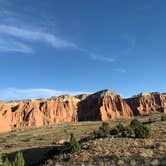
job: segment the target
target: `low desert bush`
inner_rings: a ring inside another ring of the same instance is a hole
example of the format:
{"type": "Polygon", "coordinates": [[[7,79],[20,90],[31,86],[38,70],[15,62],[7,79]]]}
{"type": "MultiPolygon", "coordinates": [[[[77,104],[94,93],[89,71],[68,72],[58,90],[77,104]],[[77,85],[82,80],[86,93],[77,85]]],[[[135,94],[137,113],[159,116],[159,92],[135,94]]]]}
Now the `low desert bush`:
{"type": "Polygon", "coordinates": [[[144,125],[139,121],[137,119],[133,119],[130,124],[129,126],[124,126],[123,124],[119,123],[118,125],[111,129],[110,134],[113,135],[119,136],[122,137],[128,137],[143,138],[149,138],[151,136],[151,132],[150,128],[144,125]]]}
{"type": "Polygon", "coordinates": [[[122,132],[121,131],[121,136],[124,137],[133,137],[134,133],[133,127],[132,129],[130,126],[126,126],[122,132]]]}
{"type": "Polygon", "coordinates": [[[95,130],[91,133],[89,138],[91,139],[104,138],[110,136],[110,132],[111,128],[109,124],[110,123],[104,122],[103,121],[101,128],[100,126],[98,130],[95,130]]]}
{"type": "Polygon", "coordinates": [[[115,127],[111,129],[110,134],[112,135],[116,135],[122,137],[132,137],[134,133],[133,127],[132,129],[130,126],[125,126],[120,123],[121,124],[119,124],[115,127]]]}
{"type": "Polygon", "coordinates": [[[88,141],[94,139],[103,138],[108,137],[112,135],[120,137],[124,137],[147,138],[151,136],[151,132],[150,128],[143,124],[138,120],[137,119],[133,119],[130,124],[131,125],[125,126],[121,123],[112,128],[110,127],[109,123],[105,122],[103,122],[101,128],[100,126],[98,130],[94,130],[87,139],[88,141]]]}
{"type": "Polygon", "coordinates": [[[110,128],[111,130],[109,123],[105,122],[103,122],[102,125],[102,127],[100,127],[100,131],[103,132],[103,135],[106,136],[110,135],[110,128]]]}
{"type": "Polygon", "coordinates": [[[102,138],[103,136],[103,132],[99,130],[94,130],[91,135],[92,140],[93,139],[102,138]]]}
{"type": "MultiPolygon", "coordinates": [[[[140,122],[139,120],[135,119],[133,119],[130,124],[130,126],[133,130],[136,138],[149,138],[151,135],[151,129],[145,125],[140,122]]],[[[151,122],[151,119],[150,120],[151,122]]]]}
{"type": "Polygon", "coordinates": [[[137,138],[149,138],[151,136],[151,132],[150,128],[144,125],[141,125],[139,126],[134,129],[136,139],[137,138]]]}
{"type": "Polygon", "coordinates": [[[142,125],[142,124],[139,120],[135,119],[133,119],[130,123],[130,127],[134,129],[142,125]]]}
{"type": "Polygon", "coordinates": [[[119,135],[120,132],[118,128],[116,127],[115,127],[111,129],[110,132],[111,135],[119,135]]]}

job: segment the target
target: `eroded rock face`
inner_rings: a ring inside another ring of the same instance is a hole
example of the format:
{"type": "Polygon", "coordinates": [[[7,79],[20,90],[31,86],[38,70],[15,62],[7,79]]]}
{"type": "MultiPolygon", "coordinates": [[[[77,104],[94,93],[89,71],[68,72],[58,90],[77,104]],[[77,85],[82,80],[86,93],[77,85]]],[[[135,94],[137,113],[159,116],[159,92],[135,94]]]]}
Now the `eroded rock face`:
{"type": "Polygon", "coordinates": [[[142,93],[136,96],[131,97],[133,98],[126,99],[126,101],[132,110],[134,115],[136,115],[134,116],[140,115],[156,112],[165,112],[166,114],[166,94],[162,94],[155,92],[157,93],[142,93]]]}
{"type": "Polygon", "coordinates": [[[105,121],[110,119],[121,118],[128,118],[133,116],[133,114],[130,108],[124,100],[118,95],[108,90],[104,90],[88,96],[87,98],[83,100],[79,103],[78,116],[78,120],[81,121],[92,121],[101,120],[105,121]]]}
{"type": "Polygon", "coordinates": [[[72,122],[83,121],[95,121],[100,120],[104,121],[112,119],[121,118],[129,118],[135,115],[141,115],[146,113],[157,112],[157,111],[166,113],[166,94],[154,93],[142,93],[138,95],[128,99],[123,99],[118,95],[109,90],[105,90],[92,94],[86,94],[74,96],[67,95],[63,95],[58,97],[52,97],[47,100],[43,99],[37,100],[30,100],[13,102],[5,103],[0,101],[0,132],[6,132],[10,131],[15,128],[19,128],[40,127],[46,125],[50,125],[60,123],[72,122]]]}
{"type": "Polygon", "coordinates": [[[0,132],[5,132],[9,131],[14,128],[22,128],[33,127],[31,126],[37,127],[59,123],[69,122],[73,122],[77,121],[77,104],[79,100],[71,96],[68,96],[64,95],[66,96],[55,97],[57,98],[52,98],[49,100],[42,100],[26,101],[22,101],[14,103],[1,103],[0,106],[0,132]]]}

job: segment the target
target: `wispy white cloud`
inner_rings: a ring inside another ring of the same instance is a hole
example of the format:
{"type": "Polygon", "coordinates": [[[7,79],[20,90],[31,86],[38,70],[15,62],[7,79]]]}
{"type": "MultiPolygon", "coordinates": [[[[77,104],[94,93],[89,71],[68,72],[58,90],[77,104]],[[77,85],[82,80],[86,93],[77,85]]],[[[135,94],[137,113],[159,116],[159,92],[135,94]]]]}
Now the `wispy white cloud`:
{"type": "Polygon", "coordinates": [[[64,94],[76,95],[79,94],[84,93],[86,92],[72,91],[60,91],[52,89],[39,88],[35,89],[23,89],[11,88],[7,88],[9,89],[0,90],[0,98],[1,96],[0,100],[5,101],[13,100],[30,99],[46,98],[50,98],[52,96],[56,96],[64,94]]]}
{"type": "MultiPolygon", "coordinates": [[[[73,49],[79,51],[83,53],[89,58],[94,61],[98,61],[104,63],[113,63],[117,61],[117,60],[118,59],[107,56],[99,55],[95,53],[94,52],[81,47],[74,43],[70,41],[63,39],[64,38],[56,34],[56,32],[50,32],[50,27],[48,24],[44,31],[38,23],[34,25],[34,21],[27,24],[27,22],[19,19],[17,18],[20,18],[20,14],[18,13],[13,12],[4,7],[0,7],[0,17],[1,21],[0,26],[0,52],[11,52],[15,52],[26,53],[26,54],[35,52],[35,49],[34,44],[41,43],[45,43],[55,48],[68,48],[73,49]]],[[[130,48],[125,52],[130,52],[130,51],[134,46],[134,42],[133,40],[131,48],[130,48]]],[[[118,72],[125,73],[125,72],[126,71],[122,70],[118,72]]],[[[0,2],[5,2],[5,0],[0,0],[0,2]]]]}
{"type": "Polygon", "coordinates": [[[0,25],[0,33],[4,35],[4,34],[15,37],[22,39],[28,40],[29,41],[33,41],[44,42],[50,44],[54,47],[59,48],[63,47],[77,48],[76,44],[69,42],[58,37],[57,36],[50,33],[39,31],[36,29],[28,29],[20,27],[5,25],[0,25]]]}
{"type": "MultiPolygon", "coordinates": [[[[36,23],[32,18],[26,15],[22,15],[24,19],[19,19],[21,13],[13,12],[9,6],[7,5],[6,7],[6,5],[8,1],[4,0],[0,0],[0,21],[1,19],[0,26],[0,37],[1,41],[0,45],[1,47],[0,51],[7,51],[5,52],[12,51],[18,51],[23,53],[27,53],[27,52],[31,53],[30,48],[34,53],[35,51],[34,44],[43,43],[47,44],[55,48],[66,48],[75,49],[79,50],[79,47],[74,43],[70,41],[64,39],[61,35],[57,35],[55,30],[50,32],[50,26],[47,22],[47,25],[41,25],[40,23],[36,23]],[[12,47],[7,43],[8,39],[10,44],[15,46],[17,42],[17,49],[10,48],[12,47]],[[26,48],[24,52],[22,49],[19,49],[22,44],[21,48],[25,47],[25,46],[29,48],[29,49],[26,48]],[[2,45],[2,41],[7,44],[5,47],[2,45]],[[19,43],[19,47],[18,44],[18,42],[19,43]]],[[[41,16],[39,22],[45,22],[41,16]]],[[[46,19],[49,20],[49,18],[46,19]]]]}
{"type": "Polygon", "coordinates": [[[17,41],[2,39],[0,39],[0,52],[13,52],[28,53],[33,53],[33,49],[27,45],[23,43],[17,41]]]}
{"type": "Polygon", "coordinates": [[[104,56],[100,56],[93,53],[90,53],[90,58],[93,60],[100,61],[107,62],[111,63],[116,61],[116,59],[114,58],[112,58],[104,56]]]}
{"type": "Polygon", "coordinates": [[[116,72],[123,73],[125,73],[128,71],[125,69],[121,68],[117,68],[113,70],[116,72]]]}

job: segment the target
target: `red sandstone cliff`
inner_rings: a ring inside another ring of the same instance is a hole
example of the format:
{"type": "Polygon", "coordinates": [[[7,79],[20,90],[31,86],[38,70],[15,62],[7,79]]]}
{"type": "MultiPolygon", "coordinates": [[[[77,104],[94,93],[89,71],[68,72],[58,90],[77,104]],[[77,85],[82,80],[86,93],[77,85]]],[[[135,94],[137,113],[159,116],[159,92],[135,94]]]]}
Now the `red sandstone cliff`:
{"type": "Polygon", "coordinates": [[[104,90],[91,95],[90,95],[79,103],[78,112],[78,120],[81,121],[88,121],[103,120],[103,121],[111,119],[120,118],[128,118],[133,116],[133,114],[130,108],[124,100],[118,95],[108,90],[104,90]]]}
{"type": "Polygon", "coordinates": [[[65,95],[66,96],[55,97],[57,98],[52,98],[49,100],[42,100],[26,101],[22,101],[11,103],[1,103],[0,106],[0,132],[4,132],[9,131],[14,128],[25,128],[35,126],[35,127],[39,127],[45,125],[55,124],[56,123],[73,122],[77,121],[77,104],[79,100],[78,99],[71,96],[65,95]]]}
{"type": "Polygon", "coordinates": [[[13,102],[6,103],[0,102],[0,132],[5,132],[10,131],[14,128],[20,128],[37,127],[59,123],[71,122],[84,121],[108,120],[118,118],[129,118],[135,115],[141,115],[145,113],[149,113],[158,111],[166,113],[166,94],[154,93],[144,93],[125,100],[118,95],[109,90],[105,90],[92,94],[88,94],[78,95],[74,97],[73,96],[65,95],[57,97],[53,97],[47,100],[42,99],[40,100],[33,100],[13,102]]]}
{"type": "Polygon", "coordinates": [[[132,110],[134,115],[136,115],[134,116],[140,115],[156,112],[165,112],[166,114],[166,94],[154,93],[142,93],[136,96],[131,97],[133,98],[126,99],[126,101],[132,110]]]}

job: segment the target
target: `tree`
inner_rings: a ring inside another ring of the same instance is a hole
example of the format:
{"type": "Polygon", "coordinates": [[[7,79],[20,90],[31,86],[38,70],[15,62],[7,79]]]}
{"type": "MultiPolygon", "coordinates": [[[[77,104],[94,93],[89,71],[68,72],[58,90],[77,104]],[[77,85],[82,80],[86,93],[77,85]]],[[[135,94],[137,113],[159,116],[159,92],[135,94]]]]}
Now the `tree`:
{"type": "Polygon", "coordinates": [[[80,151],[80,145],[78,141],[77,142],[76,138],[72,132],[70,139],[70,148],[72,153],[80,151]]]}
{"type": "Polygon", "coordinates": [[[22,152],[18,152],[15,157],[14,164],[20,166],[24,166],[25,164],[25,163],[22,152]]]}

